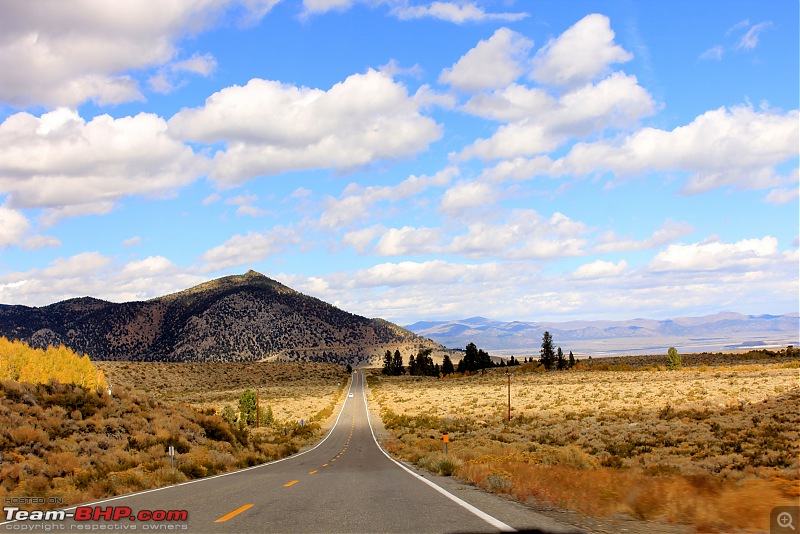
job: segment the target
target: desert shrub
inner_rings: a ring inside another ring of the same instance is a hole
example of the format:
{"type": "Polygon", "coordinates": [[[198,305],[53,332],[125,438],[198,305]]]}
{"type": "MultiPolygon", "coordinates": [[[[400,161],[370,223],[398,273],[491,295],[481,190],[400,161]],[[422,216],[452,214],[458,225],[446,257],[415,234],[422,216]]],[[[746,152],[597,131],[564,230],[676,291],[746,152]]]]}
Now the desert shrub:
{"type": "Polygon", "coordinates": [[[667,370],[678,370],[682,368],[682,362],[681,357],[677,350],[673,347],[670,347],[668,351],[667,358],[667,370]]]}

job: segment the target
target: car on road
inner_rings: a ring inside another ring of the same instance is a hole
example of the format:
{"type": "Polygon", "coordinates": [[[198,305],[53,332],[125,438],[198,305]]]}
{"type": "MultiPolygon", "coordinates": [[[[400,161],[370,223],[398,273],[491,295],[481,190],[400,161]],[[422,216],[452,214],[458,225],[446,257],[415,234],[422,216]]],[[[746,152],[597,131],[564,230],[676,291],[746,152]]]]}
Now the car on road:
{"type": "Polygon", "coordinates": [[[354,396],[355,395],[351,392],[350,394],[349,392],[349,398],[353,398],[354,396]]]}

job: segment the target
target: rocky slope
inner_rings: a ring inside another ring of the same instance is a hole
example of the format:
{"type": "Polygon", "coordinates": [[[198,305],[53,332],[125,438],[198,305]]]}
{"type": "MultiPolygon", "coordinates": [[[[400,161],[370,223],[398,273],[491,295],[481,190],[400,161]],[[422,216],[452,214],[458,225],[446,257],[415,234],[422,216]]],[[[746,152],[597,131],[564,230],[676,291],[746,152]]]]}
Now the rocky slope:
{"type": "Polygon", "coordinates": [[[42,307],[0,306],[0,336],[22,340],[36,347],[63,344],[96,360],[183,361],[322,361],[346,364],[379,364],[386,350],[401,350],[405,357],[423,347],[441,350],[440,346],[394,324],[378,319],[369,319],[343,311],[318,299],[304,295],[256,272],[250,271],[246,274],[220,278],[174,294],[142,302],[112,303],[88,297],[73,299],[42,307]]]}

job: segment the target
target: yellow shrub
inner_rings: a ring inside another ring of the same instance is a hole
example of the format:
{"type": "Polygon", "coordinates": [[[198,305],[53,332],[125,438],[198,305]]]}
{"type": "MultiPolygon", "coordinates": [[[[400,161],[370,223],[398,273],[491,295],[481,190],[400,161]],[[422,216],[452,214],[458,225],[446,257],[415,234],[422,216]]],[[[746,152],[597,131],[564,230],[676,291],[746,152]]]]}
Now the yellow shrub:
{"type": "Polygon", "coordinates": [[[49,347],[45,350],[31,348],[27,344],[17,341],[10,341],[4,337],[0,337],[0,380],[13,380],[21,382],[38,383],[46,383],[51,380],[78,385],[88,389],[103,389],[108,386],[103,372],[95,367],[86,355],[80,356],[67,347],[49,347]]]}

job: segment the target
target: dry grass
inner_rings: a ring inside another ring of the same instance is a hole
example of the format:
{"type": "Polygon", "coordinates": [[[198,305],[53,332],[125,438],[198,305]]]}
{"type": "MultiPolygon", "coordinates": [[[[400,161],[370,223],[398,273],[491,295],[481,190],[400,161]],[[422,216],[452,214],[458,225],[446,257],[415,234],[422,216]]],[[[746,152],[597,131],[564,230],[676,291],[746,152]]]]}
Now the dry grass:
{"type": "Polygon", "coordinates": [[[512,421],[507,423],[507,378],[500,372],[448,379],[371,377],[372,395],[381,407],[385,425],[396,436],[386,444],[393,453],[436,471],[443,452],[442,432],[450,433],[450,457],[457,475],[489,490],[509,494],[523,501],[539,499],[600,517],[623,513],[641,519],[686,522],[709,528],[768,528],[769,510],[775,506],[796,504],[800,493],[800,374],[797,363],[743,365],[698,367],[675,371],[605,371],[525,372],[526,365],[514,370],[512,381],[512,421]]]}
{"type": "Polygon", "coordinates": [[[0,500],[11,497],[59,497],[63,504],[76,504],[90,500],[165,485],[240,468],[288,456],[320,438],[322,422],[329,417],[349,378],[341,367],[328,364],[297,363],[205,364],[98,362],[113,386],[113,394],[52,382],[38,385],[0,380],[0,482],[0,500]],[[245,388],[261,388],[262,409],[272,408],[274,422],[258,429],[244,428],[220,418],[223,406],[236,407],[239,396],[245,388]],[[175,446],[175,469],[169,469],[168,447],[175,446]],[[305,419],[309,424],[299,425],[298,420],[305,419]]]}
{"type": "Polygon", "coordinates": [[[348,377],[341,366],[325,363],[297,362],[209,363],[123,362],[94,362],[104,372],[110,384],[120,384],[140,390],[162,400],[183,402],[201,410],[211,409],[220,414],[225,406],[230,406],[236,411],[239,397],[245,389],[258,390],[263,410],[270,406],[277,421],[317,420],[332,407],[339,393],[341,385],[347,383],[348,377]]]}

